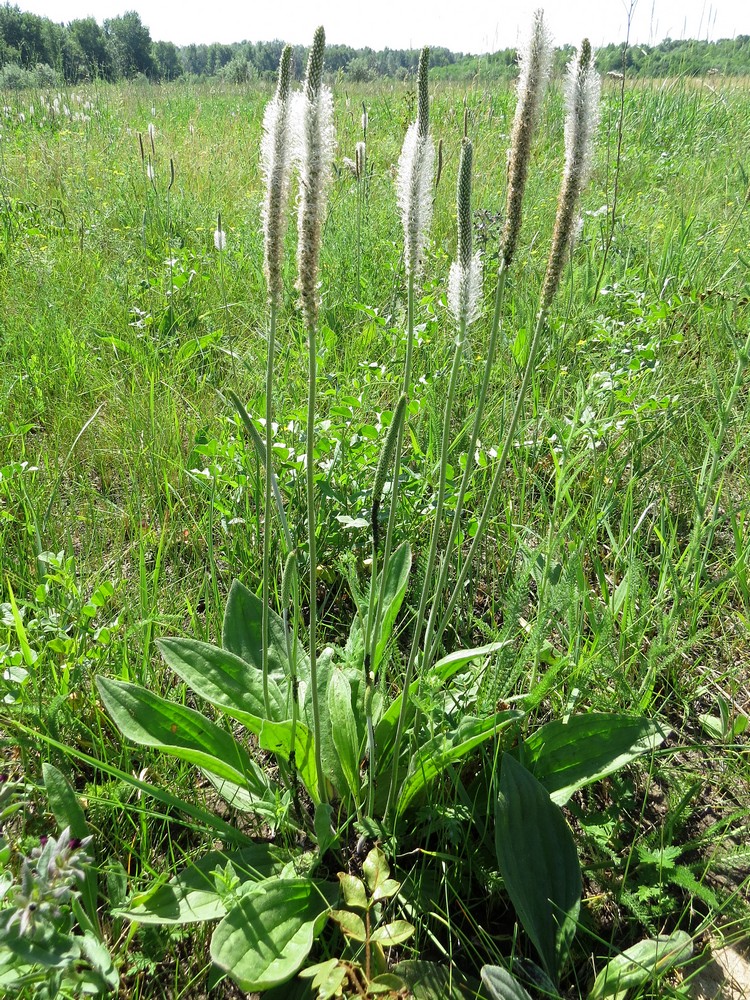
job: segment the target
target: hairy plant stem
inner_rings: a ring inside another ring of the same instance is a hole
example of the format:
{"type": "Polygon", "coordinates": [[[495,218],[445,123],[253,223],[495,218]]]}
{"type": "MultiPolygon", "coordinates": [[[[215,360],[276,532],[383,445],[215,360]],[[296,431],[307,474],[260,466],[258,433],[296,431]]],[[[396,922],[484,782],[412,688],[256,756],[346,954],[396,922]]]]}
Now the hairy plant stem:
{"type": "Polygon", "coordinates": [[[265,391],[266,395],[265,418],[265,462],[266,474],[264,478],[264,520],[262,566],[262,671],[264,706],[267,719],[271,720],[271,711],[268,678],[269,612],[270,590],[271,509],[272,503],[272,483],[271,479],[272,459],[273,371],[277,314],[277,303],[272,299],[270,305],[265,391]]]}
{"type": "Polygon", "coordinates": [[[499,339],[500,321],[508,266],[502,257],[497,280],[493,317],[482,381],[477,399],[473,425],[467,449],[466,462],[459,489],[449,537],[444,549],[437,583],[433,595],[423,642],[424,659],[422,666],[424,670],[428,670],[432,663],[432,658],[437,648],[431,648],[430,643],[438,609],[440,596],[446,584],[451,562],[451,556],[460,527],[465,496],[474,466],[475,451],[483,418],[487,395],[499,339]]]}
{"type": "Polygon", "coordinates": [[[306,480],[309,558],[310,562],[309,573],[310,590],[309,601],[309,646],[311,699],[312,705],[316,764],[318,779],[320,802],[327,802],[325,777],[323,772],[321,752],[321,725],[317,678],[317,565],[315,499],[314,452],[317,364],[315,323],[311,322],[307,326],[309,355],[308,397],[306,436],[306,480]]]}
{"type": "Polygon", "coordinates": [[[453,359],[443,419],[440,459],[438,493],[429,550],[411,648],[404,678],[401,705],[394,741],[390,783],[384,816],[389,817],[396,789],[400,751],[409,703],[408,693],[413,677],[422,634],[420,624],[424,618],[428,600],[432,591],[431,580],[436,559],[445,497],[448,455],[450,445],[452,408],[462,359],[466,328],[465,316],[461,322],[453,359]]]}
{"type": "Polygon", "coordinates": [[[459,599],[470,568],[486,532],[488,522],[493,510],[494,502],[501,482],[505,474],[505,467],[515,435],[535,361],[536,355],[548,312],[548,307],[543,306],[539,312],[516,402],[506,433],[502,449],[474,538],[453,588],[445,611],[436,630],[431,648],[427,652],[427,661],[431,662],[438,649],[441,638],[459,599]]]}

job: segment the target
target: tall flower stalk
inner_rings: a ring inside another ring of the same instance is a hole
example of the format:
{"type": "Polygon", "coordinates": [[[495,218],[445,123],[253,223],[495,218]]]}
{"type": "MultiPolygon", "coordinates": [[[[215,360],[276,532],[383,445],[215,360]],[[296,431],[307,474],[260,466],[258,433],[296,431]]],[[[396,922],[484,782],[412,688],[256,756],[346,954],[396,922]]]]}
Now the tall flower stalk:
{"type": "Polygon", "coordinates": [[[597,123],[600,80],[595,70],[592,51],[588,39],[584,39],[577,54],[567,68],[566,103],[567,108],[565,128],[566,157],[551,246],[537,319],[513,412],[506,431],[503,445],[474,538],[454,585],[447,605],[430,645],[424,652],[429,662],[436,654],[441,637],[462,592],[467,575],[483,539],[499,487],[505,475],[505,466],[512,446],[548,313],[557,290],[568,253],[578,211],[578,201],[589,175],[593,146],[593,138],[597,123]]]}
{"type": "Polygon", "coordinates": [[[286,226],[292,152],[291,108],[290,91],[292,48],[286,45],[280,59],[276,94],[265,109],[261,150],[262,167],[266,181],[265,197],[262,210],[264,238],[264,271],[266,276],[269,310],[265,396],[265,476],[262,595],[262,669],[264,704],[267,715],[270,719],[270,704],[268,675],[272,477],[273,371],[275,351],[277,316],[283,293],[282,266],[284,235],[286,226]]]}
{"type": "Polygon", "coordinates": [[[316,645],[317,641],[317,570],[314,455],[317,361],[316,337],[319,318],[318,279],[323,220],[325,216],[327,191],[331,174],[334,145],[332,93],[323,85],[325,30],[320,26],[316,31],[308,62],[301,102],[299,125],[299,162],[300,186],[298,224],[298,276],[297,285],[308,341],[309,368],[308,377],[308,402],[306,436],[306,487],[309,565],[309,632],[310,680],[316,760],[321,802],[326,800],[326,784],[322,766],[320,736],[321,730],[317,675],[316,645]]]}
{"type": "MultiPolygon", "coordinates": [[[[417,118],[408,128],[399,159],[397,181],[397,195],[404,232],[404,254],[407,277],[407,330],[402,395],[408,395],[410,389],[414,334],[414,308],[416,283],[421,271],[423,251],[428,237],[432,213],[433,181],[435,157],[435,147],[429,129],[429,91],[428,87],[429,47],[421,49],[417,73],[417,91],[418,95],[417,118]]],[[[388,565],[391,555],[398,497],[398,489],[405,417],[397,433],[388,520],[383,556],[380,591],[374,606],[375,573],[372,577],[371,606],[367,621],[366,650],[373,644],[367,663],[374,662],[374,650],[383,601],[388,565]]]]}
{"type": "MultiPolygon", "coordinates": [[[[453,405],[462,360],[467,328],[476,317],[481,291],[481,264],[479,255],[472,252],[471,183],[472,178],[473,148],[469,138],[463,138],[457,186],[457,222],[458,226],[457,257],[450,270],[448,303],[457,327],[454,354],[443,417],[438,490],[435,513],[416,624],[403,684],[404,692],[409,692],[421,643],[421,627],[432,588],[432,574],[435,566],[445,498],[453,405]]],[[[386,813],[388,813],[396,790],[400,749],[410,699],[403,695],[394,743],[393,760],[386,813]]]]}
{"type": "Polygon", "coordinates": [[[477,400],[472,428],[466,452],[466,460],[456,501],[449,537],[444,550],[424,638],[425,669],[429,667],[431,639],[440,602],[439,598],[445,587],[452,560],[451,556],[460,530],[465,497],[474,467],[476,449],[497,349],[507,273],[514,259],[522,222],[522,211],[534,137],[538,124],[542,102],[549,78],[552,56],[552,42],[540,9],[534,13],[528,39],[519,51],[518,97],[511,137],[504,227],[500,247],[500,263],[495,294],[494,310],[482,380],[477,400]]]}

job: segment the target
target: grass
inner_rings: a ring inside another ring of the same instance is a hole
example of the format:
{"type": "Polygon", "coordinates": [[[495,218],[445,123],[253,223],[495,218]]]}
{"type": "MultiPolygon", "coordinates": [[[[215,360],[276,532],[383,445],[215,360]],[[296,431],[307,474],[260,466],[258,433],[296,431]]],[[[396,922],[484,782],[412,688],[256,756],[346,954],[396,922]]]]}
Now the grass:
{"type": "MultiPolygon", "coordinates": [[[[747,620],[750,613],[746,358],[750,293],[747,147],[750,136],[750,92],[743,83],[712,80],[710,87],[679,80],[627,88],[606,85],[594,176],[585,197],[583,228],[543,345],[490,535],[445,643],[509,640],[479,694],[484,709],[522,695],[535,723],[581,710],[640,712],[665,720],[673,735],[649,765],[590,790],[571,810],[586,871],[585,933],[618,949],[678,924],[694,933],[699,947],[726,921],[738,938],[746,934],[748,763],[742,719],[750,715],[747,620]],[[609,220],[619,115],[624,115],[617,216],[609,220]],[[602,248],[611,224],[614,236],[600,283],[602,248]]],[[[0,713],[0,735],[10,771],[38,784],[40,760],[55,760],[86,802],[100,861],[136,889],[212,838],[168,800],[136,795],[124,780],[131,773],[189,803],[196,799],[194,770],[124,744],[95,697],[94,672],[142,683],[180,700],[188,697],[155,656],[154,638],[175,633],[217,640],[229,585],[236,576],[260,592],[263,490],[261,469],[226,393],[233,388],[255,414],[264,413],[265,311],[257,153],[266,89],[179,85],[100,87],[63,96],[72,117],[51,117],[36,94],[9,97],[2,126],[0,264],[0,557],[3,594],[0,664],[9,691],[12,667],[29,671],[18,702],[0,713]],[[220,256],[212,245],[218,211],[229,243],[220,256]],[[152,184],[141,157],[138,132],[154,167],[152,184]],[[11,591],[24,627],[11,613],[11,591]]],[[[375,85],[336,91],[337,162],[323,244],[323,305],[319,343],[318,542],[320,627],[327,642],[347,633],[351,609],[346,579],[365,579],[369,542],[365,520],[384,432],[398,397],[405,310],[402,238],[392,179],[403,135],[414,114],[415,93],[406,86],[375,85]],[[364,197],[342,159],[354,155],[363,100],[368,110],[368,175],[364,197]]],[[[433,88],[432,121],[445,149],[426,273],[417,307],[418,331],[398,532],[424,553],[437,483],[441,417],[453,333],[445,306],[446,273],[455,248],[454,187],[465,114],[475,149],[476,237],[491,273],[503,206],[507,139],[516,100],[509,90],[433,88]]],[[[562,146],[562,100],[553,92],[545,105],[529,186],[522,243],[506,297],[503,350],[496,367],[465,528],[470,536],[515,397],[533,326],[553,218],[562,146]]],[[[515,932],[508,912],[455,908],[460,879],[416,865],[408,889],[450,933],[438,936],[429,920],[417,929],[424,955],[447,947],[457,968],[474,972],[489,953],[499,960],[515,932]]],[[[278,319],[276,467],[291,522],[304,518],[305,341],[290,296],[278,319]]],[[[129,996],[185,995],[206,979],[206,937],[126,928],[111,934],[129,996]]],[[[446,504],[451,511],[491,309],[489,281],[483,318],[471,331],[461,381],[446,504]]],[[[455,856],[472,865],[461,844],[462,804],[457,798],[441,829],[453,830],[455,856]]],[[[14,836],[44,832],[44,807],[40,799],[14,836]]],[[[273,551],[272,593],[281,577],[281,552],[273,551]]],[[[400,626],[408,650],[408,613],[400,626]]]]}

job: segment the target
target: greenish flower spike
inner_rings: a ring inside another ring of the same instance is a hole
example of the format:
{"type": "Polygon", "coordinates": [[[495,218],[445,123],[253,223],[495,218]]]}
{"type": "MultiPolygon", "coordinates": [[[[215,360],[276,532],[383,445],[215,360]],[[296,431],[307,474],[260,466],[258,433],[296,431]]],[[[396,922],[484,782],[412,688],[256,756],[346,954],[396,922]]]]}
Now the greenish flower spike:
{"type": "Polygon", "coordinates": [[[473,148],[470,139],[464,138],[462,145],[457,190],[457,223],[458,227],[457,260],[452,264],[449,275],[448,303],[459,329],[458,340],[462,342],[465,330],[477,316],[481,291],[481,262],[478,254],[472,254],[472,226],[471,195],[473,148]]]}
{"type": "Polygon", "coordinates": [[[323,73],[325,44],[325,30],[321,25],[315,32],[312,47],[309,54],[305,83],[305,94],[309,100],[314,101],[321,89],[323,73]]]}
{"type": "Polygon", "coordinates": [[[428,77],[430,49],[424,46],[420,54],[418,66],[417,79],[418,103],[418,135],[422,138],[427,137],[429,129],[429,100],[428,77]]]}

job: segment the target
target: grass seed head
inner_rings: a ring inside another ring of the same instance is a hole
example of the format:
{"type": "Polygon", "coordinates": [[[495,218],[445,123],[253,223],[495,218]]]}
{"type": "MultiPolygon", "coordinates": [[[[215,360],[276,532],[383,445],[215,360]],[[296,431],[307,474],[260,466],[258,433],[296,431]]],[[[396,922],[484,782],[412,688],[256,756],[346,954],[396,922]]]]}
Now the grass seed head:
{"type": "Polygon", "coordinates": [[[429,60],[429,49],[424,48],[420,56],[418,72],[418,120],[410,125],[403,144],[398,166],[397,190],[405,236],[405,261],[408,274],[418,274],[421,266],[421,257],[427,238],[432,215],[432,182],[435,154],[434,144],[429,133],[428,70],[429,60]]]}
{"type": "Polygon", "coordinates": [[[458,325],[460,336],[476,317],[478,311],[481,288],[481,262],[478,254],[472,254],[472,231],[471,190],[473,155],[472,142],[465,137],[462,144],[457,187],[457,223],[458,227],[457,260],[452,264],[449,275],[448,300],[449,307],[458,325]]]}

